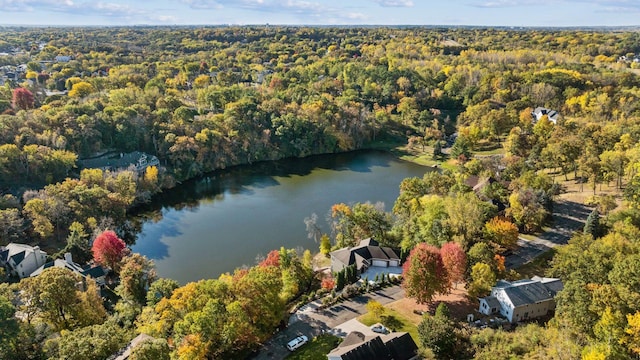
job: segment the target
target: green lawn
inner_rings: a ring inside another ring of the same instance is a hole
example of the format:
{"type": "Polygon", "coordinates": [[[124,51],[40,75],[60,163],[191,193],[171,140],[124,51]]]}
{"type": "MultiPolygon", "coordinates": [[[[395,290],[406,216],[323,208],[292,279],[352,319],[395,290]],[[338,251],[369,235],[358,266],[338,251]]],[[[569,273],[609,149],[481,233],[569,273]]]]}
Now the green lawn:
{"type": "Polygon", "coordinates": [[[298,360],[327,360],[327,354],[339,344],[341,340],[340,338],[329,334],[324,334],[312,339],[309,343],[304,345],[288,356],[285,359],[298,360]]]}
{"type": "Polygon", "coordinates": [[[368,326],[372,325],[379,322],[389,329],[398,332],[408,332],[413,339],[418,344],[420,344],[418,334],[417,325],[413,323],[407,318],[395,310],[385,307],[385,312],[381,319],[377,319],[372,313],[367,313],[358,317],[358,321],[368,326]]]}

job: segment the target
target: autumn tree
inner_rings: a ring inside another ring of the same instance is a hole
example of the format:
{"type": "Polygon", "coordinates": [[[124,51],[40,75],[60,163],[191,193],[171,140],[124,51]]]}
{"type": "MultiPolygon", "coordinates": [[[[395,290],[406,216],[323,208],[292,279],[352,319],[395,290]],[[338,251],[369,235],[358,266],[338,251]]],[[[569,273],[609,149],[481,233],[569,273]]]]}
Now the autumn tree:
{"type": "Polygon", "coordinates": [[[112,230],[106,230],[98,235],[94,241],[92,247],[92,251],[96,262],[108,266],[112,269],[116,269],[117,265],[126,253],[126,245],[123,240],[118,237],[112,230]]]}
{"type": "Polygon", "coordinates": [[[467,259],[466,254],[462,248],[458,243],[448,242],[441,247],[440,252],[444,267],[451,282],[453,282],[457,287],[457,283],[463,281],[467,265],[467,259]]]}
{"type": "Polygon", "coordinates": [[[373,314],[374,317],[379,320],[383,314],[384,314],[385,310],[384,306],[377,301],[375,300],[369,300],[366,305],[366,308],[369,313],[373,314]]]}
{"type": "Polygon", "coordinates": [[[471,271],[471,277],[472,281],[469,287],[469,294],[472,296],[483,296],[487,294],[495,284],[496,280],[496,276],[489,265],[481,262],[474,265],[471,271]]]}
{"type": "Polygon", "coordinates": [[[69,90],[68,96],[81,98],[85,97],[94,92],[95,92],[95,88],[91,84],[87,82],[82,81],[76,83],[72,85],[70,92],[69,90]]]}
{"type": "Polygon", "coordinates": [[[486,238],[502,247],[509,249],[513,249],[517,246],[517,242],[519,234],[517,226],[506,219],[502,217],[495,217],[485,224],[485,236],[486,238]]]}
{"type": "Polygon", "coordinates": [[[320,251],[323,255],[328,257],[331,250],[331,241],[328,235],[327,234],[323,234],[320,239],[320,251]]]}
{"type": "Polygon", "coordinates": [[[431,245],[424,243],[420,243],[411,252],[407,260],[403,266],[403,286],[406,290],[407,296],[415,298],[419,304],[429,303],[435,294],[446,294],[450,289],[451,281],[445,268],[439,249],[431,245]]]}
{"type": "Polygon", "coordinates": [[[14,89],[13,93],[12,102],[14,109],[19,110],[25,110],[33,108],[35,102],[33,94],[27,89],[21,87],[14,89]]]}

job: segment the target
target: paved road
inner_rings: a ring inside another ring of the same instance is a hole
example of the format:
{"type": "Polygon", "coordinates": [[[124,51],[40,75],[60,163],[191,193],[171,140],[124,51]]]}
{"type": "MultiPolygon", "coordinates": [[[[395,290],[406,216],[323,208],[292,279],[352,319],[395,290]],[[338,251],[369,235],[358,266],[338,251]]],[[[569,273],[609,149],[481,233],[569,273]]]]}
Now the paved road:
{"type": "Polygon", "coordinates": [[[590,209],[581,204],[563,200],[554,202],[553,221],[552,228],[529,240],[520,237],[518,241],[518,248],[510,255],[506,257],[505,262],[506,269],[514,269],[519,267],[530,261],[554,247],[566,244],[574,231],[583,229],[585,221],[592,209],[590,209]]]}
{"type": "Polygon", "coordinates": [[[366,307],[367,302],[372,299],[385,304],[404,298],[404,290],[399,286],[394,286],[362,295],[350,300],[345,301],[325,310],[316,311],[320,304],[318,300],[303,307],[290,317],[289,326],[284,330],[278,333],[263,346],[258,354],[250,359],[256,360],[283,359],[288,353],[285,346],[287,342],[299,335],[306,335],[310,339],[324,332],[329,332],[342,337],[347,335],[341,327],[345,323],[367,312],[366,307]]]}

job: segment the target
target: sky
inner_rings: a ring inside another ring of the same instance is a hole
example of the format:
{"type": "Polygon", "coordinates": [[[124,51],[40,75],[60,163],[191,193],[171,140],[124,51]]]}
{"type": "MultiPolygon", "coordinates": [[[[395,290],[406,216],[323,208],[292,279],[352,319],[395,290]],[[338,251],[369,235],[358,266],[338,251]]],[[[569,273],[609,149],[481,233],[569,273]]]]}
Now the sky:
{"type": "Polygon", "coordinates": [[[640,25],[640,0],[128,0],[0,0],[0,25],[222,25],[226,24],[239,25],[259,24],[316,25],[441,25],[564,27],[581,26],[631,26],[640,25]]]}

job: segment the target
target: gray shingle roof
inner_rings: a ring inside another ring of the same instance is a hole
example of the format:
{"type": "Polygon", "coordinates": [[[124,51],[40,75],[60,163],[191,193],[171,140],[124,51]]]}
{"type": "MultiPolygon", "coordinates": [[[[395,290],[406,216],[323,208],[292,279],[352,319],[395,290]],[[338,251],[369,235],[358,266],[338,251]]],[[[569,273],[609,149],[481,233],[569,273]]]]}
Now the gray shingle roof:
{"type": "Polygon", "coordinates": [[[367,260],[375,259],[392,260],[401,260],[394,250],[388,247],[380,247],[378,242],[370,238],[361,241],[357,247],[340,249],[330,253],[333,258],[348,266],[349,265],[356,264],[357,268],[361,269],[366,259],[367,260]]]}
{"type": "Polygon", "coordinates": [[[536,303],[553,299],[554,294],[546,287],[541,283],[537,281],[530,281],[516,284],[514,283],[512,287],[503,288],[506,294],[515,307],[523,305],[536,303]]]}
{"type": "Polygon", "coordinates": [[[26,251],[21,251],[11,256],[11,258],[14,262],[17,265],[21,263],[24,259],[26,254],[26,251]]]}
{"type": "Polygon", "coordinates": [[[493,296],[488,296],[483,298],[487,303],[490,308],[500,308],[501,306],[498,300],[493,296]]]}

